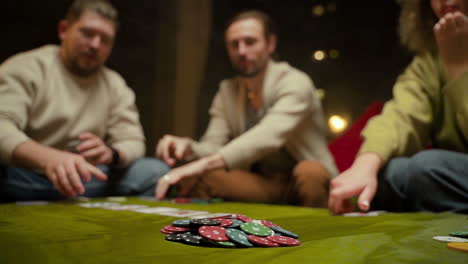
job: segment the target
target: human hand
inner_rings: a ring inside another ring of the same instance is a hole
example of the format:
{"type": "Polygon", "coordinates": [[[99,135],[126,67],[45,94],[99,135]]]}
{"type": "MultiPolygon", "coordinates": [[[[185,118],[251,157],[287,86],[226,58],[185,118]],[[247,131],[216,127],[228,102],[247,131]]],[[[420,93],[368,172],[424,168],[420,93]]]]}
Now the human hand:
{"type": "Polygon", "coordinates": [[[361,210],[365,211],[369,210],[370,204],[377,190],[377,176],[381,161],[380,157],[374,153],[364,153],[357,157],[352,166],[337,177],[331,181],[331,185],[329,203],[329,209],[332,214],[340,214],[350,212],[354,209],[350,199],[355,196],[359,196],[358,201],[358,205],[361,210]]]}
{"type": "Polygon", "coordinates": [[[88,132],[86,132],[79,135],[80,143],[76,147],[77,152],[86,159],[90,163],[95,165],[100,164],[104,164],[106,165],[111,163],[113,155],[111,148],[104,143],[100,137],[88,132]]]}
{"type": "Polygon", "coordinates": [[[161,139],[160,139],[158,143],[156,148],[155,155],[157,158],[161,159],[165,162],[170,166],[174,166],[177,161],[182,159],[192,154],[191,144],[191,140],[188,138],[184,138],[171,135],[166,135],[161,139]]]}
{"type": "Polygon", "coordinates": [[[434,26],[434,32],[439,54],[447,67],[449,75],[452,79],[457,78],[459,75],[468,70],[468,17],[460,12],[459,11],[452,13],[448,13],[441,18],[434,26]]]}
{"type": "Polygon", "coordinates": [[[90,181],[92,176],[96,177],[99,180],[107,180],[107,176],[97,168],[88,162],[80,155],[62,151],[54,151],[49,154],[44,167],[45,174],[59,192],[68,197],[73,197],[84,193],[85,189],[81,181],[82,178],[86,182],[90,181]]]}
{"type": "MultiPolygon", "coordinates": [[[[201,159],[192,162],[180,167],[173,169],[167,174],[162,177],[158,182],[156,186],[155,197],[158,201],[164,199],[168,190],[172,185],[176,185],[181,179],[189,177],[195,177],[200,175],[204,173],[207,169],[207,163],[205,159],[201,159]]],[[[187,190],[179,190],[179,193],[182,195],[186,194],[187,190]]]]}

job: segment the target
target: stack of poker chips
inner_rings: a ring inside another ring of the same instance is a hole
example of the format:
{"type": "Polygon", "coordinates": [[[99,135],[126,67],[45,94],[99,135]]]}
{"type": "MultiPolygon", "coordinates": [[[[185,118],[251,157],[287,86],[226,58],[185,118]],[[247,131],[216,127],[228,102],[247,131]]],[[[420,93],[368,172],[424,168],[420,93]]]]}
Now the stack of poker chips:
{"type": "Polygon", "coordinates": [[[457,231],[455,232],[451,232],[449,235],[451,236],[434,236],[433,239],[444,242],[450,242],[447,244],[448,248],[461,251],[468,252],[468,231],[457,231]]]}
{"type": "Polygon", "coordinates": [[[166,234],[166,240],[174,242],[179,242],[191,245],[200,246],[210,246],[232,248],[269,247],[292,246],[301,245],[298,239],[298,235],[279,226],[267,220],[253,220],[247,216],[238,214],[234,215],[230,215],[212,218],[184,219],[174,221],[172,224],[161,229],[162,233],[166,234]]]}

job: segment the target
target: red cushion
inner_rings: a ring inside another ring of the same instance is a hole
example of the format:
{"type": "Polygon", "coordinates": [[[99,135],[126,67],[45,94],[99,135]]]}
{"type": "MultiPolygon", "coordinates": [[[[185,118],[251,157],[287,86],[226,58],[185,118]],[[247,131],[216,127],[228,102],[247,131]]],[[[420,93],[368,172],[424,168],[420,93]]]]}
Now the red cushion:
{"type": "Polygon", "coordinates": [[[334,158],[338,169],[341,172],[345,170],[351,166],[358,152],[363,140],[361,136],[361,132],[370,118],[381,113],[383,107],[383,103],[379,101],[375,101],[371,103],[371,104],[354,124],[343,134],[335,139],[330,143],[328,147],[334,158]]]}

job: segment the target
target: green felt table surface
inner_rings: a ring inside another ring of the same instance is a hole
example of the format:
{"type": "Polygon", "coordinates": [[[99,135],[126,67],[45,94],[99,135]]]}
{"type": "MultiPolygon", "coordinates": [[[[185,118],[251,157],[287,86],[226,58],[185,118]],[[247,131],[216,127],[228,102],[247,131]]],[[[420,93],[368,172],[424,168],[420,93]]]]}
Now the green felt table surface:
{"type": "Polygon", "coordinates": [[[266,219],[300,235],[301,246],[292,247],[268,248],[225,248],[199,247],[166,241],[160,229],[180,218],[140,213],[129,211],[115,211],[98,208],[85,208],[77,206],[77,202],[63,202],[40,205],[21,206],[14,204],[0,204],[0,263],[191,263],[282,263],[348,263],[468,263],[468,253],[448,249],[447,243],[433,240],[432,236],[447,235],[453,231],[468,231],[468,222],[467,215],[447,213],[438,214],[424,213],[413,213],[401,214],[389,213],[375,217],[354,217],[330,216],[327,210],[287,206],[260,204],[232,203],[194,204],[175,204],[168,202],[145,201],[138,198],[129,198],[124,204],[141,204],[153,207],[161,206],[208,211],[212,213],[220,212],[245,214],[254,219],[266,219]]]}

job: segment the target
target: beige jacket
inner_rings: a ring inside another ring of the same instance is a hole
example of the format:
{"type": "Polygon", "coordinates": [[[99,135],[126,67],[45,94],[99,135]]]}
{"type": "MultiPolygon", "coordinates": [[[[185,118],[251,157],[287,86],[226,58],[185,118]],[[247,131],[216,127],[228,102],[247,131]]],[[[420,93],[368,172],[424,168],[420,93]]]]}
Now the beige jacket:
{"type": "Polygon", "coordinates": [[[104,67],[94,77],[87,79],[82,79],[71,74],[64,66],[59,56],[59,47],[50,45],[13,56],[0,66],[0,163],[10,163],[13,152],[18,145],[30,139],[58,149],[66,149],[67,143],[75,139],[81,132],[91,132],[104,139],[106,143],[114,147],[125,154],[127,159],[122,162],[127,164],[136,159],[143,156],[145,150],[143,134],[134,100],[134,93],[128,87],[123,79],[115,72],[104,67]]]}
{"type": "Polygon", "coordinates": [[[264,117],[257,125],[246,131],[245,124],[245,112],[247,100],[245,88],[239,84],[239,80],[235,78],[222,81],[210,109],[211,118],[207,129],[200,142],[192,141],[192,147],[196,156],[200,157],[216,153],[221,153],[229,169],[247,169],[253,163],[270,153],[284,147],[297,161],[306,160],[318,160],[327,168],[332,176],[336,175],[337,171],[331,155],[328,150],[325,135],[323,114],[320,102],[316,95],[313,83],[306,74],[290,66],[286,63],[279,63],[271,61],[268,66],[264,82],[263,94],[266,113],[264,117]]]}

